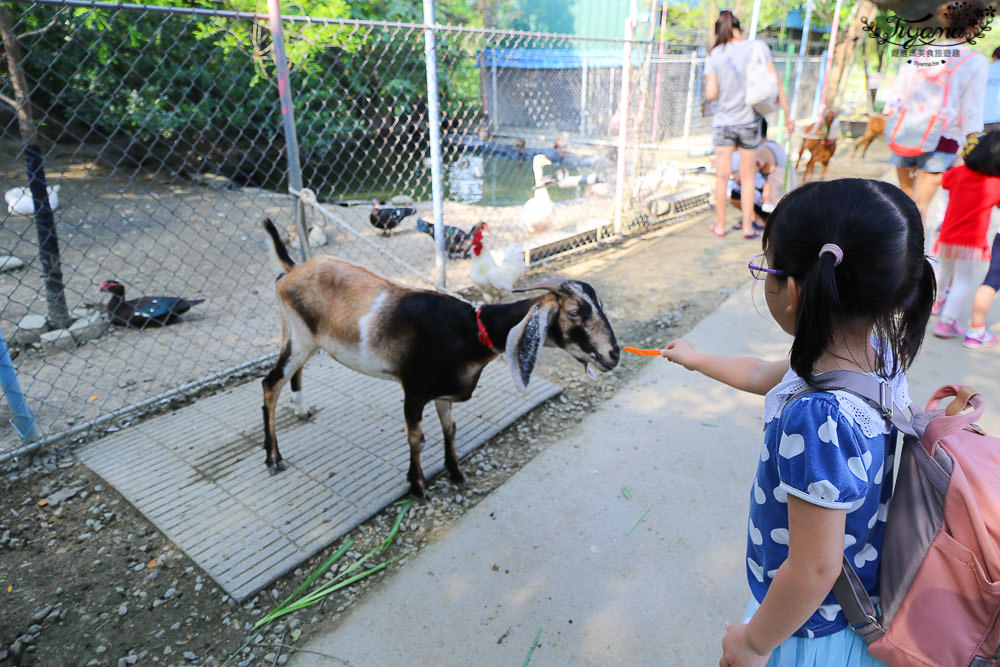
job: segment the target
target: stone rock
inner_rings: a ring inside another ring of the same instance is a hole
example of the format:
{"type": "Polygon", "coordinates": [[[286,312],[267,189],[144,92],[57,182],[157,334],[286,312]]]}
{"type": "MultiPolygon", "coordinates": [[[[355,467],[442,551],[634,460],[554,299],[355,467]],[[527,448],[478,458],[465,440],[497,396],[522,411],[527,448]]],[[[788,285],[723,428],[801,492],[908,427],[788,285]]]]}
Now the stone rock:
{"type": "Polygon", "coordinates": [[[413,206],[415,202],[412,197],[405,195],[395,195],[389,199],[389,203],[394,206],[413,206]]]}
{"type": "Polygon", "coordinates": [[[59,329],[42,334],[40,337],[42,348],[45,354],[49,354],[61,350],[71,350],[76,348],[77,344],[72,334],[66,329],[59,329]]]}
{"type": "Polygon", "coordinates": [[[0,272],[5,272],[23,268],[25,265],[24,261],[16,257],[9,255],[0,255],[0,272]]]}
{"type": "Polygon", "coordinates": [[[92,313],[89,317],[75,321],[68,330],[77,344],[82,344],[100,337],[107,331],[109,325],[106,319],[99,313],[92,313]]]}
{"type": "Polygon", "coordinates": [[[39,341],[42,334],[48,331],[48,324],[47,319],[44,315],[30,314],[25,316],[19,321],[12,340],[16,344],[27,345],[35,343],[39,341]]]}

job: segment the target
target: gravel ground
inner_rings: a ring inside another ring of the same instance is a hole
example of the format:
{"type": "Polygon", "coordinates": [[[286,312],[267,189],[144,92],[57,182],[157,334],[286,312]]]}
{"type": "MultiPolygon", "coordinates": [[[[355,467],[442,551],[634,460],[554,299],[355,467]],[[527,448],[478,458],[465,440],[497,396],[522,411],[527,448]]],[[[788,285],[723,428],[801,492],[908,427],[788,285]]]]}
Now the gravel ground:
{"type": "MultiPolygon", "coordinates": [[[[373,586],[392,585],[392,572],[407,567],[408,557],[435,539],[459,516],[568,431],[584,415],[609,398],[646,363],[662,363],[629,356],[615,371],[590,382],[580,374],[579,365],[557,350],[546,350],[538,373],[566,387],[562,396],[536,409],[467,458],[464,466],[470,478],[469,488],[462,492],[440,478],[432,488],[434,500],[411,508],[395,541],[365,566],[400,557],[383,570],[329,596],[322,603],[282,617],[255,636],[251,626],[293,592],[343,541],[239,606],[105,482],[75,460],[70,446],[49,450],[18,468],[4,470],[0,487],[0,665],[280,664],[317,629],[327,629],[373,586]]],[[[684,334],[747,279],[745,261],[760,248],[734,232],[720,241],[705,231],[713,215],[709,214],[547,267],[541,272],[588,280],[598,290],[621,344],[655,347],[684,334]]],[[[346,568],[385,540],[400,508],[390,505],[347,535],[354,543],[336,569],[346,568]]],[[[866,163],[850,163],[845,155],[831,164],[829,177],[852,174],[876,177],[885,171],[884,148],[877,144],[866,163]]],[[[345,664],[330,655],[330,664],[345,664]]]]}

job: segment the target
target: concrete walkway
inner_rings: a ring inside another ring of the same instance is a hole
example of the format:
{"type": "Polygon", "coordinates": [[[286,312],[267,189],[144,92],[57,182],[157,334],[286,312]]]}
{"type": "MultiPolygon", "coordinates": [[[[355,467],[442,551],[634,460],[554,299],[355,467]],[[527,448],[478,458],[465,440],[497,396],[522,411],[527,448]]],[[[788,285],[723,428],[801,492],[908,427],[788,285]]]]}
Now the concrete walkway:
{"type": "MultiPolygon", "coordinates": [[[[448,535],[428,547],[352,609],[333,629],[304,646],[289,665],[521,665],[538,635],[532,665],[717,665],[725,620],[738,621],[749,595],[743,566],[748,495],[761,442],[762,398],[737,392],[660,359],[652,359],[626,388],[580,424],[567,439],[550,447],[451,526],[448,535]]],[[[750,282],[685,336],[700,349],[725,354],[748,354],[771,358],[786,357],[790,340],[768,316],[761,287],[750,282]]],[[[969,383],[994,399],[994,408],[981,423],[989,432],[1000,433],[1000,349],[969,351],[955,341],[936,340],[930,334],[910,378],[912,395],[919,405],[944,382],[969,383]]],[[[989,321],[996,322],[1000,313],[996,307],[989,321]]]]}

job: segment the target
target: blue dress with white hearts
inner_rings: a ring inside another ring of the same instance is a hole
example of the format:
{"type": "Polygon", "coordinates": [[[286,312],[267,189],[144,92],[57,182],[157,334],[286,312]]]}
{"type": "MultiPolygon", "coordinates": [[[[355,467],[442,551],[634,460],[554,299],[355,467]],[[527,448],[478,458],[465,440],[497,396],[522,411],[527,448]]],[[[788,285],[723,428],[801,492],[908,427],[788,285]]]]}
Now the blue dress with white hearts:
{"type": "MultiPolygon", "coordinates": [[[[777,570],[788,556],[788,529],[787,498],[789,494],[818,506],[847,511],[845,530],[845,552],[870,595],[878,601],[878,565],[884,532],[887,504],[891,495],[892,459],[897,432],[883,420],[877,411],[858,397],[843,391],[809,393],[788,401],[806,388],[805,382],[791,371],[765,398],[764,441],[750,499],[746,564],[750,588],[756,601],[761,603],[777,570]]],[[[845,630],[848,624],[832,593],[806,623],[793,636],[814,639],[845,630]]],[[[905,376],[901,374],[890,382],[896,403],[905,410],[910,402],[905,376]]]]}

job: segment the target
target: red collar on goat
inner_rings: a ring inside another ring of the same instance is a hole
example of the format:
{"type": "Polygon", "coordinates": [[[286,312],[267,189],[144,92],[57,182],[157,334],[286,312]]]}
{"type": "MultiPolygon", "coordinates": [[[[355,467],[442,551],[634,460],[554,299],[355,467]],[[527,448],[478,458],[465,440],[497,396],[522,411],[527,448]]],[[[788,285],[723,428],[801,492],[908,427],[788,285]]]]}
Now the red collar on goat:
{"type": "Polygon", "coordinates": [[[501,350],[497,349],[493,343],[485,326],[481,318],[481,307],[475,311],[476,320],[478,331],[478,338],[479,342],[496,354],[500,354],[501,350]]]}

